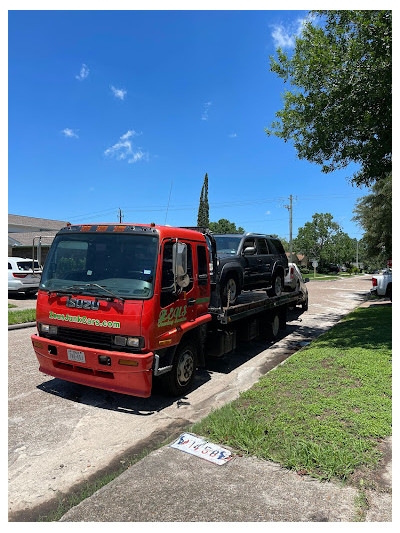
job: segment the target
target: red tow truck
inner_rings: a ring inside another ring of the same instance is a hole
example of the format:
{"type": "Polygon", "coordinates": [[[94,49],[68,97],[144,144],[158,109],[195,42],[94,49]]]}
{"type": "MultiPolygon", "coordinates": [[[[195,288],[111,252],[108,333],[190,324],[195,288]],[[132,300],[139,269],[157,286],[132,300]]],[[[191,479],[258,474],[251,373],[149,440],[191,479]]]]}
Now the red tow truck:
{"type": "Polygon", "coordinates": [[[208,230],[200,228],[181,228],[148,224],[110,224],[69,225],[59,231],[53,242],[44,267],[38,294],[36,318],[38,333],[30,337],[42,373],[64,380],[139,397],[151,396],[153,376],[161,380],[166,391],[175,396],[183,395],[191,388],[196,369],[205,365],[205,355],[219,357],[235,349],[237,340],[249,340],[263,333],[274,339],[286,323],[286,309],[298,299],[298,293],[294,292],[271,298],[265,292],[255,291],[242,294],[235,306],[222,307],[217,276],[217,258],[215,240],[208,230]]]}

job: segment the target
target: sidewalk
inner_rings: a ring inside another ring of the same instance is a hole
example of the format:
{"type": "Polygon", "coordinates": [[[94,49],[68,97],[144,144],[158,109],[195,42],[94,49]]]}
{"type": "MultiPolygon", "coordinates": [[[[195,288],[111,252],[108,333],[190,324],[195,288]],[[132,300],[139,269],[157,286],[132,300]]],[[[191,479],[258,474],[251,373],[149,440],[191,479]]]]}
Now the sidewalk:
{"type": "MultiPolygon", "coordinates": [[[[391,522],[391,493],[368,490],[366,494],[369,509],[360,513],[360,493],[356,488],[333,482],[322,482],[282,468],[277,464],[252,457],[236,457],[225,465],[219,466],[167,446],[152,453],[131,467],[112,482],[66,513],[60,521],[65,522],[351,522],[359,519],[376,522],[391,522]]],[[[390,490],[391,482],[390,465],[386,465],[386,487],[380,486],[381,490],[390,490]]]]}
{"type": "MultiPolygon", "coordinates": [[[[253,457],[236,457],[225,465],[219,466],[167,446],[153,452],[130,468],[117,478],[65,514],[60,521],[65,522],[351,522],[355,521],[378,522],[392,522],[392,438],[388,437],[382,444],[384,455],[380,467],[365,475],[366,486],[374,486],[374,490],[359,491],[357,487],[333,482],[321,482],[308,476],[299,475],[295,472],[282,468],[278,464],[253,457]]],[[[361,306],[391,305],[390,301],[382,300],[365,301],[361,306]]]]}

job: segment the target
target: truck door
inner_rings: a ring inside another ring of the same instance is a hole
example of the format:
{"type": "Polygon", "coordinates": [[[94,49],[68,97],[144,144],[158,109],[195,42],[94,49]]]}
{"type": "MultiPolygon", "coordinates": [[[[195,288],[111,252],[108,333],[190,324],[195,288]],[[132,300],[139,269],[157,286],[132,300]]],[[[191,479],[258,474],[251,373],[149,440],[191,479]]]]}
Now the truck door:
{"type": "Polygon", "coordinates": [[[172,253],[174,241],[168,240],[163,242],[160,301],[160,311],[157,320],[157,338],[187,321],[194,320],[195,316],[195,305],[188,305],[188,302],[195,298],[193,263],[193,252],[191,243],[183,241],[187,246],[187,257],[189,282],[188,286],[180,290],[178,294],[173,292],[174,274],[172,267],[172,253]]]}
{"type": "Polygon", "coordinates": [[[202,244],[197,244],[196,248],[197,250],[197,277],[197,284],[198,288],[197,293],[197,297],[195,305],[195,313],[196,317],[200,316],[208,312],[208,308],[210,300],[210,279],[208,263],[206,246],[202,244]]]}

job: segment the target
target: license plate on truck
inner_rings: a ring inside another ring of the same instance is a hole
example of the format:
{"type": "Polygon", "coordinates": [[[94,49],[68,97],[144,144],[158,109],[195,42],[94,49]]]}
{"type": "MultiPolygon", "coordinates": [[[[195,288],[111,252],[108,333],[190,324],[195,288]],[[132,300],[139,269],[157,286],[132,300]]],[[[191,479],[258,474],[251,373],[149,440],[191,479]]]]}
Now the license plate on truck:
{"type": "Polygon", "coordinates": [[[67,352],[68,360],[76,362],[85,363],[85,356],[84,352],[70,349],[67,349],[67,352]]]}

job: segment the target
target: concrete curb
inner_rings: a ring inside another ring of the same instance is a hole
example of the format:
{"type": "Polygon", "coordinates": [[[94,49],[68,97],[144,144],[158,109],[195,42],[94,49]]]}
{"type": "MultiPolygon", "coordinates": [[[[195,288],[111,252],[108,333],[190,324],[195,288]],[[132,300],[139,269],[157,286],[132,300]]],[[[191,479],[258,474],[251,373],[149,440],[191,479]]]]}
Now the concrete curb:
{"type": "Polygon", "coordinates": [[[20,329],[25,328],[32,327],[36,326],[36,322],[26,322],[28,323],[24,323],[8,325],[8,330],[20,329]]]}

